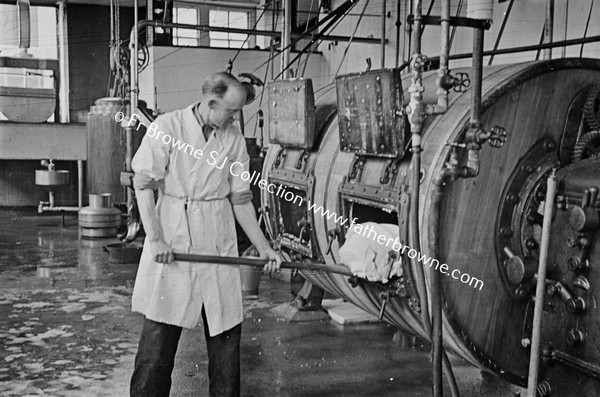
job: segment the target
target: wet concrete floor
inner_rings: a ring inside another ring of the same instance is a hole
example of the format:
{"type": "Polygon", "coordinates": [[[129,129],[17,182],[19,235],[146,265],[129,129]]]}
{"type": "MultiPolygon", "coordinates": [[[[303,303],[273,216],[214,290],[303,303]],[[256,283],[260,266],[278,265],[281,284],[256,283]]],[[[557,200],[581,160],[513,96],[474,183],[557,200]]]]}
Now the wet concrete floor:
{"type": "MultiPolygon", "coordinates": [[[[86,241],[80,239],[75,215],[66,216],[67,226],[61,226],[60,216],[56,214],[38,215],[34,210],[0,209],[0,381],[0,396],[126,396],[142,320],[141,315],[130,311],[130,301],[137,264],[110,264],[102,246],[117,240],[86,241]]],[[[431,396],[429,346],[383,323],[343,326],[329,320],[299,323],[277,318],[269,309],[291,299],[291,284],[263,275],[259,295],[245,298],[245,320],[242,327],[242,396],[431,396]]],[[[207,396],[207,362],[202,328],[184,331],[179,347],[173,379],[172,396],[207,396]]],[[[518,389],[480,371],[457,358],[451,358],[463,396],[514,396],[518,389]]]]}

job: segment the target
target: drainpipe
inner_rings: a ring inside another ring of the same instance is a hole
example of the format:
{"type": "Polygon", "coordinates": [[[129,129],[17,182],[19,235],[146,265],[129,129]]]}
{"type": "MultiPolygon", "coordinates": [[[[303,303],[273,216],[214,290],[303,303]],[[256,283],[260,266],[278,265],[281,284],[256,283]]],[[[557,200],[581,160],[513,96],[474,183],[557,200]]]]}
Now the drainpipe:
{"type": "Polygon", "coordinates": [[[59,93],[59,117],[61,123],[68,123],[70,119],[69,86],[68,47],[67,7],[66,0],[62,0],[58,2],[58,21],[57,25],[58,35],[59,67],[60,80],[59,93]]]}
{"type": "MultiPolygon", "coordinates": [[[[544,37],[543,44],[553,43],[554,18],[554,12],[555,0],[546,0],[545,16],[544,33],[544,37]]],[[[552,59],[552,48],[542,50],[542,60],[548,60],[552,59]]]]}

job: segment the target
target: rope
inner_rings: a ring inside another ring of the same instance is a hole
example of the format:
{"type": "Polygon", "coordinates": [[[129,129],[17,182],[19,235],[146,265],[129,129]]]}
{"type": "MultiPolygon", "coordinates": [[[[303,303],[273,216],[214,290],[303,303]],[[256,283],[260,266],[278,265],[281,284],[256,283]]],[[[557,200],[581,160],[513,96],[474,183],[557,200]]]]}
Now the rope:
{"type": "Polygon", "coordinates": [[[362,11],[360,15],[357,23],[343,54],[343,56],[338,67],[334,76],[334,80],[335,80],[335,76],[337,76],[339,72],[346,57],[350,47],[359,27],[362,20],[363,16],[365,13],[370,0],[366,0],[362,11]]]}
{"type": "MultiPolygon", "coordinates": [[[[592,14],[594,4],[594,0],[591,0],[590,5],[590,7],[583,36],[583,38],[586,38],[587,36],[589,26],[592,14]]],[[[581,45],[580,54],[580,58],[581,58],[583,54],[584,44],[583,42],[581,45]]]]}

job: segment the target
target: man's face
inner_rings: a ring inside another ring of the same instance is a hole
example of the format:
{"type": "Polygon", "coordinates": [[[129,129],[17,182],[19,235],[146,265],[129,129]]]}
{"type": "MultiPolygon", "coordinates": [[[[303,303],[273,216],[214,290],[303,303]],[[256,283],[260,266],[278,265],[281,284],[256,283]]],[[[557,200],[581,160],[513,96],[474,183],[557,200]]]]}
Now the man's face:
{"type": "Polygon", "coordinates": [[[245,103],[245,93],[241,88],[235,87],[231,87],[226,93],[223,98],[215,98],[212,107],[211,107],[210,122],[221,129],[225,129],[238,119],[238,115],[245,103]]]}

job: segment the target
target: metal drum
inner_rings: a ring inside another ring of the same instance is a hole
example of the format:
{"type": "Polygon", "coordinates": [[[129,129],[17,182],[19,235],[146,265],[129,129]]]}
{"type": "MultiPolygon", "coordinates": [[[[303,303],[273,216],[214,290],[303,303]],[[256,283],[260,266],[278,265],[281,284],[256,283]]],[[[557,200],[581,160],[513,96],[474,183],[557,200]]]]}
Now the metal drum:
{"type": "MultiPolygon", "coordinates": [[[[529,353],[526,342],[531,336],[533,280],[531,263],[537,264],[541,220],[539,210],[543,197],[544,180],[554,166],[566,169],[559,175],[566,183],[565,203],[572,203],[582,186],[598,182],[589,173],[566,171],[576,166],[582,154],[598,146],[590,143],[597,132],[586,132],[584,110],[593,83],[600,80],[600,61],[585,59],[561,59],[550,61],[488,67],[484,69],[482,119],[485,126],[502,126],[509,134],[508,140],[500,150],[485,145],[480,152],[480,172],[476,178],[457,180],[446,184],[441,204],[441,218],[434,223],[432,212],[433,180],[446,164],[453,148],[446,144],[462,142],[469,122],[470,92],[450,93],[450,108],[445,114],[429,117],[424,126],[419,215],[421,252],[427,254],[431,243],[426,232],[432,222],[436,236],[438,261],[482,282],[479,289],[453,277],[443,277],[444,319],[444,344],[452,351],[471,363],[496,374],[516,384],[525,385],[528,371],[529,353]],[[572,188],[567,181],[585,174],[587,179],[572,188]]],[[[369,156],[340,150],[338,120],[330,105],[336,103],[335,90],[321,91],[316,100],[316,145],[309,149],[271,145],[265,159],[262,175],[306,198],[304,205],[293,205],[279,195],[262,190],[262,207],[268,214],[269,231],[289,251],[305,259],[330,263],[339,261],[339,244],[343,243],[347,226],[309,210],[308,201],[345,217],[357,217],[359,222],[393,223],[398,225],[401,243],[407,243],[408,206],[411,189],[411,155],[408,151],[397,158],[369,156]]],[[[600,274],[580,264],[599,260],[600,246],[592,236],[587,239],[593,243],[574,253],[572,236],[567,238],[568,216],[560,213],[553,228],[560,240],[554,241],[550,254],[562,260],[551,265],[551,278],[564,287],[551,289],[554,297],[544,316],[542,341],[560,351],[548,359],[564,365],[543,365],[541,380],[549,383],[558,396],[599,395],[600,387],[593,379],[582,375],[591,368],[585,364],[600,362],[600,326],[600,310],[594,304],[593,287],[600,284],[600,274]]],[[[416,271],[405,257],[403,296],[390,299],[383,313],[385,321],[421,337],[428,338],[421,325],[418,296],[414,288],[416,271]]],[[[353,288],[345,277],[318,272],[303,272],[308,280],[374,314],[378,314],[383,304],[381,284],[362,282],[353,288]]],[[[571,215],[572,223],[584,229],[596,227],[589,208],[594,208],[597,192],[583,209],[571,215]]],[[[425,101],[429,103],[436,101],[436,72],[424,75],[425,101]]],[[[459,150],[457,160],[466,163],[466,151],[459,150]]],[[[402,85],[408,88],[410,80],[406,75],[402,85]]],[[[427,275],[430,271],[430,266],[423,266],[427,275]]]]}

